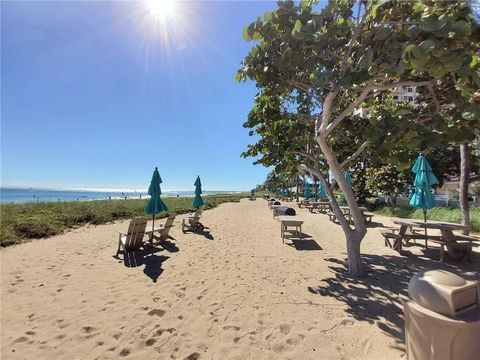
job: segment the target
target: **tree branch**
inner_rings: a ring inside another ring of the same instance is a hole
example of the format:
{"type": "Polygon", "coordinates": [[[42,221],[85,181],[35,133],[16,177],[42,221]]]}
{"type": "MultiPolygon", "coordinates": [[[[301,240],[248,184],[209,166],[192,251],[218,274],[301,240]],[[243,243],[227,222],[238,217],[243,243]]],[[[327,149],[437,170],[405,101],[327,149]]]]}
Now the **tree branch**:
{"type": "Polygon", "coordinates": [[[368,144],[368,143],[366,140],[355,152],[355,153],[348,157],[340,164],[340,168],[343,169],[348,163],[352,161],[356,158],[364,151],[368,144]]]}
{"type": "Polygon", "coordinates": [[[325,136],[328,136],[337,125],[348,115],[366,99],[368,95],[371,90],[371,88],[368,84],[367,86],[358,97],[355,101],[351,102],[349,106],[336,117],[327,127],[325,131],[325,136]]]}

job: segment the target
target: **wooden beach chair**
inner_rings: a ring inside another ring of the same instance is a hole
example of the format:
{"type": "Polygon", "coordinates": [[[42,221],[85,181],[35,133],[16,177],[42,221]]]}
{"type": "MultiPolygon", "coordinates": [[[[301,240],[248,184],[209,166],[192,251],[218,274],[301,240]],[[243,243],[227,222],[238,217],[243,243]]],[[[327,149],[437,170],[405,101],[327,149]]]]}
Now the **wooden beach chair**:
{"type": "Polygon", "coordinates": [[[167,239],[170,238],[169,234],[170,230],[173,226],[173,223],[176,217],[176,213],[170,213],[164,225],[163,224],[159,230],[155,230],[159,232],[159,235],[153,237],[157,240],[162,241],[167,239]]]}
{"type": "Polygon", "coordinates": [[[137,217],[130,221],[127,233],[119,232],[119,238],[118,247],[116,255],[118,257],[119,253],[122,252],[122,247],[124,252],[137,250],[143,246],[143,240],[145,233],[147,223],[147,219],[143,217],[137,217]]]}
{"type": "Polygon", "coordinates": [[[187,221],[186,222],[183,218],[182,225],[182,232],[185,232],[184,233],[189,230],[191,231],[200,230],[204,228],[204,226],[200,223],[200,219],[204,208],[204,206],[200,206],[192,217],[188,217],[187,221]]]}

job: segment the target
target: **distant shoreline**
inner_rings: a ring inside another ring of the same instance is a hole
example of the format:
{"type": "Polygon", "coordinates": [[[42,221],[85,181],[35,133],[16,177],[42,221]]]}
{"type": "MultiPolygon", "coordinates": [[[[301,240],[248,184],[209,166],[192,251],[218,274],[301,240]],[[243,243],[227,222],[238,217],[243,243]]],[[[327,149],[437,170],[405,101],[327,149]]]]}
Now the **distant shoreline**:
{"type": "MultiPolygon", "coordinates": [[[[50,202],[71,202],[90,201],[113,200],[120,200],[143,199],[150,198],[146,191],[117,191],[68,190],[52,189],[30,188],[20,188],[0,187],[0,204],[12,204],[50,202]]],[[[193,191],[166,191],[162,193],[162,198],[177,197],[192,197],[195,195],[193,191]]],[[[201,195],[237,194],[243,191],[219,191],[205,190],[201,195]]]]}

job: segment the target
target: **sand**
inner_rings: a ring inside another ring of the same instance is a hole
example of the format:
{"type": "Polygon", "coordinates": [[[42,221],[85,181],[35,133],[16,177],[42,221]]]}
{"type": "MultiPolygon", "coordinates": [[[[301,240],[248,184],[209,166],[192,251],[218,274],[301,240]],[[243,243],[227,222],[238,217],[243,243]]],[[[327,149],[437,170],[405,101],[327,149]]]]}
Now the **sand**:
{"type": "Polygon", "coordinates": [[[117,229],[126,230],[128,222],[83,227],[61,235],[8,248],[1,250],[1,359],[285,359],[405,359],[402,310],[398,305],[398,293],[405,294],[409,278],[418,271],[436,268],[446,269],[479,280],[479,258],[473,263],[443,264],[438,262],[438,252],[424,252],[414,249],[412,256],[401,256],[385,246],[380,233],[381,225],[391,225],[390,219],[375,217],[362,244],[364,259],[369,265],[369,275],[361,279],[352,279],[345,270],[345,243],[340,226],[329,222],[327,215],[311,214],[306,209],[296,209],[305,222],[303,230],[307,238],[301,242],[281,244],[279,223],[274,221],[265,200],[224,204],[204,213],[202,221],[210,230],[204,234],[182,233],[179,215],[171,234],[174,239],[162,251],[140,253],[123,261],[113,258],[117,245],[117,229]]]}

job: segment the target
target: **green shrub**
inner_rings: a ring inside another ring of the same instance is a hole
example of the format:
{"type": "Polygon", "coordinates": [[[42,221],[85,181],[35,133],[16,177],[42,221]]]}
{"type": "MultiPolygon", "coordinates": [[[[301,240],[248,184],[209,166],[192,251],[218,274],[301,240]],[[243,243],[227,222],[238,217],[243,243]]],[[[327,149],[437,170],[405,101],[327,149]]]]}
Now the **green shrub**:
{"type": "MultiPolygon", "coordinates": [[[[134,199],[130,200],[108,200],[81,202],[51,202],[16,204],[0,204],[0,243],[2,247],[18,243],[28,239],[43,238],[58,234],[62,232],[88,223],[96,225],[110,222],[121,219],[128,219],[137,216],[147,216],[142,212],[147,200],[134,199]]],[[[204,197],[205,209],[211,209],[225,202],[238,202],[243,197],[248,197],[250,193],[209,195],[204,197]]],[[[195,210],[192,206],[192,198],[188,197],[165,198],[164,200],[170,211],[180,214],[191,212],[195,210]]],[[[167,217],[167,213],[160,213],[155,218],[167,217]]]]}
{"type": "MultiPolygon", "coordinates": [[[[380,215],[403,218],[419,219],[423,219],[424,215],[422,210],[411,207],[391,206],[384,205],[379,207],[375,212],[380,215]]],[[[427,219],[430,220],[440,221],[456,223],[461,223],[462,219],[460,208],[451,208],[437,207],[439,208],[434,208],[427,211],[427,219]]],[[[470,214],[471,230],[474,232],[480,232],[480,208],[471,207],[470,210],[470,214]]]]}

